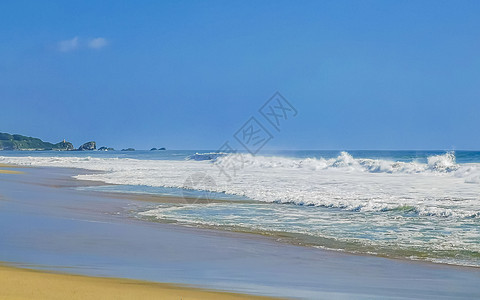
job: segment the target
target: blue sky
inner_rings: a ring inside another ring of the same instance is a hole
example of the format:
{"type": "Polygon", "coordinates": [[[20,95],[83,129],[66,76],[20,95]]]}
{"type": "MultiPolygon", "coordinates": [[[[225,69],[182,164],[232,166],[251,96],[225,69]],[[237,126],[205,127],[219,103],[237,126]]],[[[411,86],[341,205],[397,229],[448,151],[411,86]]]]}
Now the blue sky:
{"type": "Polygon", "coordinates": [[[480,149],[480,1],[105,1],[100,4],[95,1],[5,1],[0,4],[0,98],[1,104],[0,131],[30,135],[54,142],[65,138],[77,145],[95,139],[99,145],[145,149],[162,146],[172,149],[215,149],[228,139],[252,116],[259,116],[258,109],[278,90],[298,109],[298,115],[284,124],[280,133],[265,125],[275,137],[266,145],[270,149],[480,149]]]}

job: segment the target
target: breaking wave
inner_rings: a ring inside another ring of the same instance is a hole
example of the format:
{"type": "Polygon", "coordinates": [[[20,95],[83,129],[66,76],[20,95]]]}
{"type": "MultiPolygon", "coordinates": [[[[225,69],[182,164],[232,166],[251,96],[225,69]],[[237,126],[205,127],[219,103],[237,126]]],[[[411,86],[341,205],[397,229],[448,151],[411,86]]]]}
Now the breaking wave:
{"type": "Polygon", "coordinates": [[[317,159],[315,158],[297,159],[278,157],[255,156],[248,154],[231,154],[227,155],[218,153],[215,157],[212,153],[200,154],[195,155],[203,158],[212,157],[209,159],[222,166],[228,164],[233,160],[241,163],[245,167],[270,168],[303,168],[315,171],[320,170],[337,168],[347,170],[355,170],[376,173],[416,173],[433,171],[434,172],[451,172],[459,169],[459,165],[456,164],[456,159],[453,152],[449,152],[443,155],[439,155],[431,156],[427,158],[428,163],[391,161],[374,159],[355,158],[347,152],[341,152],[338,157],[329,159],[321,158],[317,159]]]}
{"type": "Polygon", "coordinates": [[[208,153],[196,153],[187,157],[186,160],[204,161],[205,160],[215,160],[220,157],[228,155],[228,153],[220,152],[210,152],[208,153]]]}
{"type": "Polygon", "coordinates": [[[480,163],[458,163],[453,152],[405,161],[370,158],[356,158],[346,151],[333,158],[299,158],[210,152],[191,155],[182,160],[152,160],[128,158],[105,158],[94,154],[90,157],[73,156],[69,157],[54,156],[0,157],[0,163],[36,166],[79,168],[92,171],[74,177],[76,178],[126,186],[129,191],[142,192],[149,190],[173,188],[177,190],[195,189],[228,196],[229,201],[202,205],[159,205],[138,215],[200,226],[213,225],[223,228],[241,227],[247,230],[274,231],[308,235],[308,242],[314,237],[319,246],[368,253],[380,253],[384,255],[395,252],[401,257],[409,258],[415,255],[419,258],[479,266],[480,212],[480,163]],[[195,183],[195,178],[208,179],[195,183]],[[241,201],[246,198],[257,201],[241,201]]]}
{"type": "Polygon", "coordinates": [[[143,160],[126,158],[72,157],[0,157],[0,163],[10,163],[23,165],[79,168],[103,172],[75,176],[79,179],[99,181],[114,184],[191,189],[191,185],[186,185],[185,180],[192,174],[202,172],[211,176],[215,184],[211,186],[202,185],[201,188],[208,191],[239,196],[270,203],[287,203],[305,206],[319,206],[354,211],[375,211],[380,212],[393,211],[407,207],[413,208],[410,212],[425,216],[454,217],[477,217],[480,191],[480,163],[457,164],[454,152],[428,157],[425,162],[413,161],[391,161],[382,159],[356,158],[346,152],[342,152],[335,158],[307,158],[303,159],[272,156],[257,156],[237,153],[233,154],[210,152],[212,153],[197,153],[184,160],[143,160]],[[231,176],[225,176],[229,171],[231,176]]]}

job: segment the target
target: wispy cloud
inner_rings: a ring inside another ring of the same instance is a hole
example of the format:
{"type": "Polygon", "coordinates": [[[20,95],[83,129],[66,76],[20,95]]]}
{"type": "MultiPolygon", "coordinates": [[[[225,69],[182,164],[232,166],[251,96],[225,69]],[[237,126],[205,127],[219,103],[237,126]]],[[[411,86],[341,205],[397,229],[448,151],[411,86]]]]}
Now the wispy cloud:
{"type": "Polygon", "coordinates": [[[99,38],[94,38],[89,40],[88,43],[88,47],[94,49],[100,49],[106,46],[108,43],[106,39],[101,37],[97,37],[99,38]]]}
{"type": "Polygon", "coordinates": [[[67,40],[60,41],[58,44],[58,47],[59,51],[63,52],[67,52],[72,51],[77,49],[79,45],[79,39],[78,37],[74,37],[74,38],[67,40]]]}
{"type": "Polygon", "coordinates": [[[86,39],[82,39],[77,36],[73,37],[75,38],[65,40],[58,42],[58,50],[61,52],[69,52],[82,48],[86,48],[99,50],[99,49],[103,48],[108,45],[108,42],[106,38],[101,37],[86,39]]]}

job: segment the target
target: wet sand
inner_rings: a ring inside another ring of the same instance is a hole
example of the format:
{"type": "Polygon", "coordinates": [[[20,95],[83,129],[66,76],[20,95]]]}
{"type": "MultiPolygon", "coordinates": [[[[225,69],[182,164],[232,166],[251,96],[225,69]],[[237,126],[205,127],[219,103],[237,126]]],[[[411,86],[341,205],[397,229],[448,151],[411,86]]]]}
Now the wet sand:
{"type": "MultiPolygon", "coordinates": [[[[72,180],[70,176],[83,171],[78,170],[51,168],[26,168],[23,175],[0,174],[0,260],[21,267],[94,276],[124,278],[187,285],[196,287],[260,295],[316,299],[402,299],[429,298],[442,299],[461,298],[468,299],[480,297],[480,269],[459,267],[382,258],[373,256],[361,256],[281,243],[272,238],[249,234],[212,230],[149,222],[134,218],[131,212],[143,209],[155,203],[124,195],[79,191],[74,188],[89,183],[72,180]]],[[[178,201],[173,197],[168,197],[160,201],[178,201]]]]}
{"type": "Polygon", "coordinates": [[[270,298],[213,291],[204,290],[187,287],[161,283],[115,278],[106,278],[36,271],[38,270],[16,268],[8,266],[0,265],[0,281],[1,285],[0,294],[1,299],[92,299],[214,299],[223,299],[227,300],[244,299],[268,299],[270,298]]]}
{"type": "Polygon", "coordinates": [[[12,170],[5,170],[5,168],[14,168],[15,166],[3,164],[0,164],[0,174],[20,174],[24,173],[22,171],[12,170]]]}

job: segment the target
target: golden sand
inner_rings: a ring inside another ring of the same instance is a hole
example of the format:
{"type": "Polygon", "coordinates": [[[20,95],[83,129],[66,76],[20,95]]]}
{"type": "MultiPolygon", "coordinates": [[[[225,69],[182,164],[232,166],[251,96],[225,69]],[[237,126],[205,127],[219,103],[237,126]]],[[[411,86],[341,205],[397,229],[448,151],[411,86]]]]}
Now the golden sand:
{"type": "Polygon", "coordinates": [[[0,167],[3,168],[8,168],[17,167],[12,165],[6,164],[4,164],[0,163],[0,167]]]}
{"type": "Polygon", "coordinates": [[[0,299],[228,299],[269,299],[269,298],[223,292],[205,290],[168,284],[134,280],[113,278],[93,277],[78,275],[63,274],[25,269],[18,268],[0,265],[0,299]]]}
{"type": "Polygon", "coordinates": [[[25,172],[10,170],[1,170],[0,168],[0,174],[22,174],[25,172]]]}
{"type": "MultiPolygon", "coordinates": [[[[11,170],[4,170],[0,169],[0,174],[22,174],[23,172],[11,170]]],[[[1,164],[0,162],[0,168],[11,168],[15,167],[16,169],[16,166],[9,165],[5,164],[1,164]]]]}

